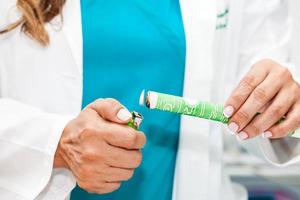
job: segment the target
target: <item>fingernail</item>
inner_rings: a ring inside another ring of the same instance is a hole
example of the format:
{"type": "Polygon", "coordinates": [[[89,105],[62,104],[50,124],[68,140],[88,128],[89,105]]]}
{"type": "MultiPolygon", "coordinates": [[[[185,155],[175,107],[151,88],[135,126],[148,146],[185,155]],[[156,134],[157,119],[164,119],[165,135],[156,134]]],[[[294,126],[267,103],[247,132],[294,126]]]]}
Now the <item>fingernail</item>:
{"type": "Polygon", "coordinates": [[[242,141],[248,138],[249,137],[247,133],[245,132],[241,132],[237,135],[238,137],[238,139],[242,141]]]}
{"type": "Polygon", "coordinates": [[[127,110],[123,108],[123,109],[120,110],[117,114],[117,118],[122,121],[127,121],[131,119],[132,118],[132,114],[127,110]]]}
{"type": "Polygon", "coordinates": [[[265,138],[271,138],[273,136],[272,132],[268,131],[267,131],[263,133],[262,132],[262,137],[265,138]]]}
{"type": "Polygon", "coordinates": [[[238,125],[236,123],[232,122],[228,125],[229,130],[234,134],[237,133],[238,129],[238,125]]]}
{"type": "Polygon", "coordinates": [[[223,114],[224,116],[228,118],[230,118],[232,115],[234,111],[234,108],[232,106],[228,106],[224,109],[223,114]]]}

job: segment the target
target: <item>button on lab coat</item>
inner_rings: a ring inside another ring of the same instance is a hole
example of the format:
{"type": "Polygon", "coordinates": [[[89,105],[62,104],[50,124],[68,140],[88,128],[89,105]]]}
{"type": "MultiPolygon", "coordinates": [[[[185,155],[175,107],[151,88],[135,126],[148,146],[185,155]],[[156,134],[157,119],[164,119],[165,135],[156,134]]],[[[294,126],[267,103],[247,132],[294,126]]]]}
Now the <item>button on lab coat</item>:
{"type": "MultiPolygon", "coordinates": [[[[64,20],[61,30],[57,25],[57,19],[51,24],[47,25],[51,40],[51,44],[44,49],[25,35],[20,33],[20,28],[0,37],[0,174],[0,199],[66,199],[75,184],[75,180],[70,171],[57,169],[52,169],[55,151],[62,132],[68,121],[74,118],[81,110],[82,92],[82,32],[81,27],[80,0],[71,0],[66,3],[63,14],[64,20]]],[[[271,58],[279,62],[284,63],[294,71],[293,67],[288,62],[287,44],[289,39],[290,29],[290,23],[287,13],[286,1],[280,0],[202,0],[180,0],[185,29],[187,44],[186,68],[184,88],[184,95],[193,98],[223,103],[226,98],[240,79],[250,68],[253,63],[263,58],[271,58]],[[220,7],[226,7],[229,11],[222,20],[216,18],[220,7]],[[219,22],[222,28],[215,29],[219,22]]],[[[173,199],[177,200],[212,199],[238,199],[228,181],[226,186],[223,181],[222,162],[222,127],[219,125],[183,116],[181,124],[180,141],[174,182],[173,199]]],[[[275,144],[266,139],[257,138],[251,141],[260,151],[256,153],[276,165],[284,165],[297,162],[299,154],[293,147],[287,151],[280,145],[280,141],[275,144]]],[[[0,0],[0,24],[5,25],[15,20],[19,15],[14,7],[16,0],[0,0]]],[[[298,141],[287,139],[280,140],[298,146],[298,141]]]]}

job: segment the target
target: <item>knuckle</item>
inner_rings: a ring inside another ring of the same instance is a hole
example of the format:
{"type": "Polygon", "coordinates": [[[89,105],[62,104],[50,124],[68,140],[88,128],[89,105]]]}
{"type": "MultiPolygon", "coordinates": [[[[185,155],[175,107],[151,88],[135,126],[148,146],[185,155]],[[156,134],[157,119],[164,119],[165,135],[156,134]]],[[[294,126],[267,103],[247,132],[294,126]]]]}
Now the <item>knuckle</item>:
{"type": "Polygon", "coordinates": [[[253,90],[255,87],[255,77],[252,75],[246,75],[241,81],[241,83],[240,83],[242,87],[246,88],[248,90],[253,90]]]}
{"type": "Polygon", "coordinates": [[[125,178],[126,181],[130,180],[133,176],[134,175],[134,171],[132,170],[130,170],[125,178]]]}
{"type": "Polygon", "coordinates": [[[285,99],[286,105],[290,105],[294,103],[294,101],[295,103],[298,97],[295,95],[298,95],[298,91],[294,90],[293,92],[290,92],[290,94],[285,96],[285,99]]]}
{"type": "Polygon", "coordinates": [[[265,88],[259,87],[257,88],[253,91],[253,96],[256,101],[260,103],[264,103],[269,100],[268,99],[267,90],[265,88]]]}
{"type": "Polygon", "coordinates": [[[267,69],[271,69],[276,63],[271,59],[265,58],[267,59],[263,59],[259,61],[255,64],[254,63],[253,67],[262,67],[267,69]]]}
{"type": "Polygon", "coordinates": [[[292,79],[293,78],[292,74],[289,70],[289,69],[285,67],[281,67],[280,71],[281,77],[282,77],[287,80],[292,79]]]}
{"type": "Polygon", "coordinates": [[[230,100],[230,102],[233,102],[230,104],[240,104],[243,100],[243,96],[241,95],[233,95],[230,100]]]}
{"type": "Polygon", "coordinates": [[[133,148],[136,146],[137,140],[138,139],[137,136],[138,138],[137,134],[133,133],[130,133],[129,135],[128,133],[127,140],[128,147],[133,148]]]}
{"type": "Polygon", "coordinates": [[[142,144],[141,146],[144,147],[146,145],[147,141],[146,135],[143,133],[141,133],[141,136],[142,140],[141,138],[142,144]]]}
{"type": "Polygon", "coordinates": [[[111,191],[115,191],[119,189],[121,187],[121,183],[114,183],[111,187],[111,191]]]}
{"type": "Polygon", "coordinates": [[[134,157],[133,155],[132,164],[134,168],[135,168],[139,167],[142,161],[142,153],[138,151],[136,151],[134,157]]]}
{"type": "Polygon", "coordinates": [[[101,191],[102,194],[110,193],[115,191],[119,189],[121,187],[121,183],[110,183],[109,185],[105,185],[103,189],[101,191]]]}
{"type": "Polygon", "coordinates": [[[274,65],[274,61],[270,59],[264,59],[260,61],[259,64],[270,67],[274,65]]]}
{"type": "Polygon", "coordinates": [[[92,104],[91,102],[90,107],[94,109],[97,108],[101,107],[104,102],[104,99],[100,98],[98,99],[96,99],[92,104]]]}
{"type": "Polygon", "coordinates": [[[296,82],[295,81],[292,87],[292,92],[291,92],[293,95],[293,99],[292,97],[293,101],[299,100],[300,88],[299,84],[296,82]]]}
{"type": "Polygon", "coordinates": [[[96,130],[95,122],[94,119],[87,118],[83,118],[77,121],[77,128],[81,130],[81,132],[91,132],[95,130],[96,130]]]}
{"type": "Polygon", "coordinates": [[[121,187],[121,183],[116,183],[114,187],[113,188],[114,191],[119,189],[121,187]]]}
{"type": "Polygon", "coordinates": [[[116,100],[112,98],[106,98],[105,101],[108,105],[112,108],[120,107],[120,103],[116,100]]]}
{"type": "Polygon", "coordinates": [[[102,104],[104,100],[103,98],[99,98],[95,100],[94,103],[95,104],[102,104]]]}
{"type": "Polygon", "coordinates": [[[271,109],[270,111],[270,115],[273,117],[281,117],[282,114],[283,116],[283,106],[281,105],[279,106],[277,106],[271,109]]]}
{"type": "Polygon", "coordinates": [[[240,110],[240,111],[237,112],[235,118],[239,120],[240,121],[248,121],[250,117],[248,113],[245,111],[240,110]]]}
{"type": "Polygon", "coordinates": [[[99,155],[95,149],[91,148],[88,149],[90,150],[84,150],[81,154],[80,158],[83,162],[88,161],[93,161],[99,159],[99,155]]]}
{"type": "Polygon", "coordinates": [[[88,126],[84,127],[79,136],[79,140],[81,141],[85,141],[91,138],[97,137],[97,136],[91,127],[87,128],[87,127],[88,126]]]}
{"type": "Polygon", "coordinates": [[[91,122],[85,122],[82,124],[83,130],[83,131],[87,133],[88,134],[92,134],[94,132],[95,128],[94,124],[91,122]]]}

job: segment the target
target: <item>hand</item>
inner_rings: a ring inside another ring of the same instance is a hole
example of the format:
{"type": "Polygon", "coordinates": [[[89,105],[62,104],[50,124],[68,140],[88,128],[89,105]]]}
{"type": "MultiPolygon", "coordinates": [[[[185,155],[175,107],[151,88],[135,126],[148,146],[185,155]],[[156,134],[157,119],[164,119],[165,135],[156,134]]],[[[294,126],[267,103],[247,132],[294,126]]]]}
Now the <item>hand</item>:
{"type": "Polygon", "coordinates": [[[290,71],[286,68],[268,59],[261,61],[254,65],[230,96],[225,105],[224,115],[230,117],[229,128],[233,133],[238,133],[239,139],[243,140],[257,136],[261,134],[266,138],[279,138],[287,136],[287,134],[297,129],[300,125],[300,88],[298,83],[294,80],[290,71]],[[283,116],[285,119],[282,123],[278,123],[283,116]]]}
{"type": "Polygon", "coordinates": [[[111,192],[119,188],[122,182],[130,179],[133,175],[134,171],[140,164],[142,159],[142,155],[140,149],[144,146],[146,141],[145,136],[142,132],[137,131],[127,125],[131,118],[130,112],[126,109],[117,101],[112,99],[99,99],[85,108],[76,119],[72,120],[65,128],[59,143],[55,158],[56,162],[54,164],[55,167],[64,167],[70,169],[73,173],[79,186],[88,192],[102,194],[111,192]]]}

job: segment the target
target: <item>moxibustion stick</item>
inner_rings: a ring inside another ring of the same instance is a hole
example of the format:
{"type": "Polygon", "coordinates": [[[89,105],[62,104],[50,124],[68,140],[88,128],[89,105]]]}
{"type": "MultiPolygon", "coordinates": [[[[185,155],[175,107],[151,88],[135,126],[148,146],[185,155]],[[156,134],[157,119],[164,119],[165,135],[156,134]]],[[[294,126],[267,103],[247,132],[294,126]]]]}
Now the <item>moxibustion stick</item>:
{"type": "MultiPolygon", "coordinates": [[[[181,97],[165,94],[151,91],[147,92],[145,97],[145,90],[141,94],[139,104],[144,105],[151,109],[155,109],[163,111],[176,113],[179,114],[192,116],[213,121],[221,122],[228,125],[229,119],[223,115],[224,107],[223,105],[206,102],[196,101],[181,97]]],[[[292,133],[291,132],[290,136],[300,138],[300,131],[296,131],[292,133]]]]}
{"type": "Polygon", "coordinates": [[[204,102],[201,102],[187,99],[180,97],[149,91],[145,99],[145,93],[143,92],[140,99],[140,104],[145,105],[151,109],[156,109],[169,112],[186,115],[192,116],[205,119],[221,122],[226,124],[229,120],[223,114],[224,107],[221,105],[204,102]]]}

